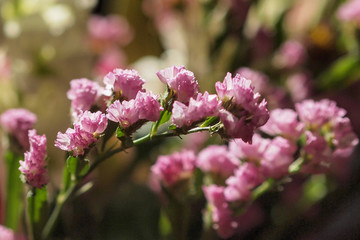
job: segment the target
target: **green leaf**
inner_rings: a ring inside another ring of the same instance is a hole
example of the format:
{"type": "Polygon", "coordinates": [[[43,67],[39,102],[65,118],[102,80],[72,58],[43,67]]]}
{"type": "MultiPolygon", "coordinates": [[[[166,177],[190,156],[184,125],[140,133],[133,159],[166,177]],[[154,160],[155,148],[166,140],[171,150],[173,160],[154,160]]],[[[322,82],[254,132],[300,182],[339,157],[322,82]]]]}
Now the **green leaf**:
{"type": "Polygon", "coordinates": [[[170,131],[171,130],[176,130],[177,129],[176,125],[172,124],[168,127],[170,131]]]}
{"type": "Polygon", "coordinates": [[[22,197],[23,184],[20,179],[20,171],[18,170],[20,165],[19,162],[24,156],[19,156],[9,151],[5,155],[5,159],[7,167],[7,180],[6,193],[7,193],[6,197],[6,201],[5,226],[16,231],[17,231],[19,222],[21,215],[23,207],[23,200],[22,202],[23,195],[22,197]]]}
{"type": "Polygon", "coordinates": [[[66,166],[69,172],[72,176],[76,175],[78,160],[78,158],[71,156],[69,156],[66,161],[66,166]]]}
{"type": "Polygon", "coordinates": [[[81,164],[80,168],[78,168],[82,170],[79,170],[79,176],[84,176],[88,171],[90,167],[90,166],[89,162],[86,158],[81,164]]]}
{"type": "Polygon", "coordinates": [[[219,118],[220,117],[208,117],[201,125],[200,127],[206,127],[212,125],[214,123],[218,122],[219,118]]]}
{"type": "Polygon", "coordinates": [[[360,58],[357,56],[349,55],[339,59],[324,73],[320,76],[318,80],[320,88],[325,89],[337,88],[343,86],[349,85],[352,81],[357,80],[360,75],[360,58]]]}
{"type": "Polygon", "coordinates": [[[46,187],[40,188],[42,189],[35,188],[29,191],[28,195],[27,196],[27,208],[28,216],[29,226],[31,226],[31,233],[34,239],[38,239],[40,238],[40,234],[46,219],[47,219],[47,214],[48,208],[47,201],[48,193],[46,187]]]}

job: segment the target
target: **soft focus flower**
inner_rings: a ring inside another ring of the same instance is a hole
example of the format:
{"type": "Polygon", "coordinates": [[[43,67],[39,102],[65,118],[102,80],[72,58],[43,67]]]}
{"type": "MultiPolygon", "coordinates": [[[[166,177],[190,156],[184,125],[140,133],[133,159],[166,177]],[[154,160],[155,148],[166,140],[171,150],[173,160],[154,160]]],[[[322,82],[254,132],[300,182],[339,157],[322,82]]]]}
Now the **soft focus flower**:
{"type": "Polygon", "coordinates": [[[188,150],[184,150],[181,152],[177,152],[170,155],[163,156],[159,156],[157,161],[151,168],[152,173],[165,187],[169,187],[188,179],[191,178],[195,169],[196,157],[194,152],[188,150]]]}
{"type": "Polygon", "coordinates": [[[280,48],[277,53],[274,60],[276,65],[277,66],[281,68],[294,68],[302,64],[306,58],[306,54],[304,46],[299,42],[294,40],[288,40],[280,46],[280,48]]]}
{"type": "Polygon", "coordinates": [[[78,122],[79,125],[81,130],[86,131],[84,132],[92,133],[95,137],[104,132],[107,126],[108,122],[105,114],[104,114],[100,111],[93,113],[89,111],[86,111],[80,115],[78,122]]]}
{"type": "Polygon", "coordinates": [[[260,170],[263,176],[267,178],[280,178],[287,175],[289,166],[294,159],[293,155],[297,149],[296,145],[288,140],[284,138],[280,137],[275,137],[271,142],[266,149],[264,156],[261,162],[260,170]]]}
{"type": "Polygon", "coordinates": [[[247,67],[242,67],[238,69],[237,69],[236,73],[240,74],[243,77],[251,80],[251,84],[254,88],[254,91],[263,93],[264,92],[265,92],[268,86],[269,80],[269,78],[264,74],[260,72],[247,67]]]}
{"type": "Polygon", "coordinates": [[[71,89],[67,92],[67,98],[72,101],[71,104],[72,108],[77,116],[79,114],[83,111],[90,110],[91,106],[95,105],[96,101],[98,100],[102,93],[103,89],[98,83],[85,78],[80,78],[82,79],[75,79],[70,82],[71,89]]]}
{"type": "Polygon", "coordinates": [[[236,138],[241,138],[247,142],[251,142],[253,134],[255,129],[265,124],[269,117],[268,111],[266,108],[267,103],[264,98],[259,104],[260,94],[254,92],[254,87],[251,86],[251,81],[246,79],[237,73],[233,79],[230,73],[228,73],[223,82],[224,83],[218,82],[215,85],[217,93],[225,109],[219,110],[219,116],[225,127],[226,133],[229,137],[236,138]]]}
{"type": "Polygon", "coordinates": [[[264,155],[264,153],[266,150],[271,141],[270,139],[266,139],[262,138],[259,134],[254,134],[252,144],[247,143],[240,139],[233,139],[229,144],[229,150],[237,157],[243,160],[245,160],[249,162],[253,162],[257,164],[263,159],[264,155]]]}
{"type": "Polygon", "coordinates": [[[29,130],[28,134],[30,143],[30,150],[24,153],[24,157],[25,157],[24,161],[20,161],[20,165],[19,170],[24,176],[27,183],[34,187],[39,188],[45,185],[49,182],[48,172],[47,172],[45,159],[46,155],[46,144],[47,140],[44,134],[41,136],[36,134],[36,130],[29,130]]]}
{"type": "Polygon", "coordinates": [[[19,108],[17,109],[10,109],[4,112],[0,117],[0,121],[1,125],[5,131],[14,136],[24,149],[29,149],[28,130],[29,130],[33,128],[33,126],[37,120],[37,119],[36,115],[25,109],[19,108]]]}
{"type": "Polygon", "coordinates": [[[270,117],[267,123],[263,126],[260,129],[266,133],[272,135],[280,135],[286,138],[288,138],[296,141],[302,133],[304,128],[304,123],[299,122],[297,113],[290,109],[275,109],[270,112],[270,117]]]}
{"type": "Polygon", "coordinates": [[[342,5],[338,10],[337,12],[337,16],[340,20],[345,21],[352,21],[356,22],[360,24],[360,0],[350,0],[342,5]]]}
{"type": "Polygon", "coordinates": [[[177,101],[187,104],[191,98],[195,98],[199,90],[199,86],[195,78],[194,74],[190,71],[186,70],[184,66],[173,66],[159,71],[156,73],[159,78],[162,82],[168,84],[169,88],[175,91],[177,101]]]}
{"type": "Polygon", "coordinates": [[[305,73],[301,72],[292,75],[287,78],[286,83],[287,90],[289,91],[291,97],[294,102],[298,102],[303,100],[307,98],[311,95],[312,89],[312,85],[309,76],[305,73]]]}
{"type": "Polygon", "coordinates": [[[249,201],[251,197],[251,190],[261,183],[263,181],[263,177],[260,172],[258,167],[251,163],[245,163],[240,166],[235,170],[235,174],[227,179],[226,182],[227,185],[224,191],[224,195],[227,201],[234,202],[238,201],[243,202],[249,201]]]}
{"type": "Polygon", "coordinates": [[[207,91],[203,95],[199,92],[196,98],[190,98],[188,106],[178,101],[174,101],[172,112],[172,121],[177,127],[190,126],[194,123],[198,122],[205,119],[206,117],[215,116],[217,115],[218,110],[221,106],[221,101],[218,100],[217,95],[213,94],[209,95],[207,91]]]}
{"type": "Polygon", "coordinates": [[[220,146],[214,145],[206,148],[201,151],[198,155],[196,165],[204,172],[208,172],[221,175],[226,178],[232,175],[235,169],[239,166],[241,162],[236,156],[229,152],[226,146],[220,146]]]}
{"type": "Polygon", "coordinates": [[[140,77],[137,71],[133,70],[125,69],[121,69],[117,68],[107,74],[104,78],[104,83],[106,87],[105,95],[110,96],[114,92],[120,94],[120,97],[126,100],[134,99],[139,91],[146,91],[143,89],[143,85],[146,81],[140,77]]]}
{"type": "Polygon", "coordinates": [[[95,74],[100,77],[103,78],[103,77],[114,69],[120,67],[124,67],[126,64],[126,57],[124,53],[118,49],[116,48],[111,48],[100,55],[95,65],[95,74]]]}
{"type": "Polygon", "coordinates": [[[24,237],[20,235],[15,234],[13,231],[14,230],[9,229],[2,225],[0,225],[0,239],[3,240],[25,240],[25,237],[24,237]]]}
{"type": "Polygon", "coordinates": [[[116,100],[113,104],[108,107],[106,117],[110,120],[115,122],[119,122],[123,128],[127,128],[135,123],[140,120],[155,121],[160,117],[160,111],[163,109],[160,104],[157,100],[157,96],[150,92],[146,93],[138,92],[136,98],[128,101],[122,101],[116,100]]]}
{"type": "Polygon", "coordinates": [[[88,24],[88,31],[94,47],[107,46],[115,44],[118,44],[123,46],[127,44],[131,41],[133,37],[133,33],[128,23],[125,19],[121,17],[116,15],[112,15],[104,17],[102,16],[94,15],[89,18],[88,24]]]}

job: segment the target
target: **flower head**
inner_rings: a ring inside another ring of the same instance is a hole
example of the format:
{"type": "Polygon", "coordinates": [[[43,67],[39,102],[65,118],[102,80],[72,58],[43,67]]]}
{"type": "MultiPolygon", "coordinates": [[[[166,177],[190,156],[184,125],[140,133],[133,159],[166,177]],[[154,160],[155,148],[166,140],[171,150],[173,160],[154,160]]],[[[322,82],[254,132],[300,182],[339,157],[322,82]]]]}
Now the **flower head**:
{"type": "Polygon", "coordinates": [[[119,93],[121,98],[123,98],[127,100],[134,99],[139,91],[144,92],[143,85],[146,81],[140,77],[137,71],[133,70],[125,69],[121,69],[117,68],[107,74],[104,78],[104,83],[106,87],[105,95],[110,96],[114,92],[119,93]]]}
{"type": "Polygon", "coordinates": [[[279,66],[281,68],[293,68],[298,66],[303,63],[306,57],[306,54],[304,46],[299,42],[294,40],[289,40],[282,44],[275,58],[275,64],[279,66]]]}
{"type": "Polygon", "coordinates": [[[337,12],[337,16],[340,20],[345,21],[353,21],[357,23],[360,23],[360,0],[350,0],[342,5],[338,10],[337,12]]]}
{"type": "Polygon", "coordinates": [[[95,137],[104,132],[107,126],[108,122],[105,114],[104,114],[100,111],[93,113],[89,111],[86,111],[80,115],[78,122],[79,125],[81,130],[86,131],[84,132],[92,133],[95,137]]]}
{"type": "Polygon", "coordinates": [[[178,101],[174,101],[172,112],[172,121],[177,127],[190,126],[194,123],[203,120],[207,117],[214,116],[218,115],[218,111],[221,107],[221,103],[215,94],[208,94],[208,91],[203,94],[199,93],[196,98],[190,98],[188,106],[178,101]]]}
{"type": "Polygon", "coordinates": [[[180,102],[187,104],[192,97],[195,98],[199,90],[199,86],[195,78],[194,74],[190,71],[186,70],[184,66],[174,66],[161,70],[156,73],[159,78],[162,82],[168,84],[169,88],[175,91],[176,99],[180,102]]]}
{"type": "Polygon", "coordinates": [[[29,130],[30,150],[24,153],[25,158],[24,161],[20,161],[20,165],[19,170],[24,176],[27,183],[34,187],[40,188],[48,183],[49,179],[46,167],[45,156],[46,158],[46,139],[45,135],[40,136],[36,134],[36,130],[29,130]]]}
{"type": "Polygon", "coordinates": [[[19,108],[17,109],[10,109],[1,114],[0,119],[0,123],[4,130],[8,132],[10,134],[14,136],[24,149],[29,149],[28,130],[29,130],[33,128],[33,126],[37,120],[37,119],[36,115],[25,109],[19,108]]]}

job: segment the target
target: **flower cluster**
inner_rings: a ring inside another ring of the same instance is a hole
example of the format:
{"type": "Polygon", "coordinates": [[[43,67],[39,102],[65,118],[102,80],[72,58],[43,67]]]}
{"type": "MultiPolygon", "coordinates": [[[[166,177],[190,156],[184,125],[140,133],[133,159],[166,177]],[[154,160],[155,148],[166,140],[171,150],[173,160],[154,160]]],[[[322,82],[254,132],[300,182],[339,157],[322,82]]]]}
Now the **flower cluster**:
{"type": "Polygon", "coordinates": [[[45,156],[46,158],[46,146],[47,140],[45,135],[37,135],[36,130],[32,129],[34,130],[29,130],[28,134],[30,143],[30,150],[24,153],[24,161],[20,161],[20,165],[19,170],[23,175],[26,182],[33,187],[40,188],[48,183],[49,179],[46,167],[45,156]]]}
{"type": "Polygon", "coordinates": [[[25,109],[20,108],[16,109],[10,109],[1,114],[0,119],[0,123],[4,130],[8,132],[10,135],[14,136],[23,149],[27,150],[29,148],[28,131],[32,129],[37,119],[36,115],[32,113],[25,109]]]}
{"type": "Polygon", "coordinates": [[[74,124],[74,128],[68,128],[65,133],[58,132],[56,141],[55,142],[55,146],[65,151],[72,152],[74,156],[82,155],[86,152],[84,150],[89,148],[92,144],[96,142],[100,134],[105,131],[108,123],[105,115],[99,111],[94,113],[88,112],[90,111],[86,111],[80,115],[78,120],[74,124]]]}

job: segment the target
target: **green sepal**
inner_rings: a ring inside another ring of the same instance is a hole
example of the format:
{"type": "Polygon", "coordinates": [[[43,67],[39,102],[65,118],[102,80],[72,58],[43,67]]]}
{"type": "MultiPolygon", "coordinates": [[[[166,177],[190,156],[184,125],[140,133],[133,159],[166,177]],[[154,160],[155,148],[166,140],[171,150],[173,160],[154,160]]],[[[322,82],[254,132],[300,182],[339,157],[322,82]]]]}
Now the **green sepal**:
{"type": "Polygon", "coordinates": [[[123,137],[127,136],[122,127],[120,126],[118,126],[116,130],[116,135],[118,139],[122,139],[123,137]]]}
{"type": "Polygon", "coordinates": [[[170,111],[166,110],[165,110],[160,113],[160,117],[159,120],[154,123],[151,130],[150,137],[150,138],[157,133],[158,128],[163,124],[169,121],[170,118],[172,113],[170,111]]]}

